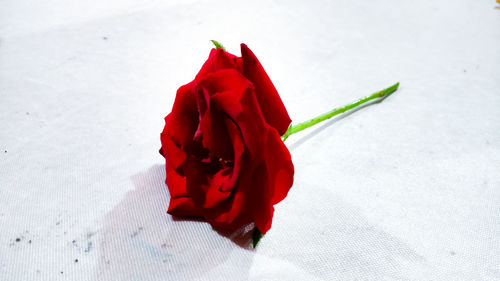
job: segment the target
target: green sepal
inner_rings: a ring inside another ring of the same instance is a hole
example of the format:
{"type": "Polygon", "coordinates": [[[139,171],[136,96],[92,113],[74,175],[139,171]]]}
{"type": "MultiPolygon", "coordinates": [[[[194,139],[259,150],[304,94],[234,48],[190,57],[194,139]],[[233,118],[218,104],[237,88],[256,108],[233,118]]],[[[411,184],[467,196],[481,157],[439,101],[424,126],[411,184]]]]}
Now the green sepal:
{"type": "Polygon", "coordinates": [[[215,45],[216,49],[221,49],[225,51],[226,51],[225,47],[220,43],[219,42],[215,40],[211,40],[211,42],[215,45]]]}
{"type": "Polygon", "coordinates": [[[256,226],[252,234],[252,240],[253,248],[255,249],[260,240],[263,236],[263,235],[259,230],[256,226]]]}

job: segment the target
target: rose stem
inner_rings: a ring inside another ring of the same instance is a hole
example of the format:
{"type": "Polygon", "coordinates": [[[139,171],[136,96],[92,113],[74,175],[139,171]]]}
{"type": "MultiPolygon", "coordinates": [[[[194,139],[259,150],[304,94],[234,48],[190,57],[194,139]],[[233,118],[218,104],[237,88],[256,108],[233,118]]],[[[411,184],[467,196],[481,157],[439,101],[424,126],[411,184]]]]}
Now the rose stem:
{"type": "Polygon", "coordinates": [[[371,100],[378,98],[384,98],[397,90],[399,85],[399,82],[387,88],[372,94],[357,101],[358,102],[351,103],[342,107],[334,109],[326,113],[320,115],[307,121],[294,125],[290,126],[282,137],[283,141],[284,141],[291,135],[301,131],[319,123],[356,107],[371,100]]]}

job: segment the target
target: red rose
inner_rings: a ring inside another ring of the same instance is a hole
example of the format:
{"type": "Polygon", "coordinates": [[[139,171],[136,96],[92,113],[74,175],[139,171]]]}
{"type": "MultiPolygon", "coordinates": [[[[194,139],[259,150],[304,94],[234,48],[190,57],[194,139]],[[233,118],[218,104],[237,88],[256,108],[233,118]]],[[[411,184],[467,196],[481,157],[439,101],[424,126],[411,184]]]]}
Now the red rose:
{"type": "Polygon", "coordinates": [[[165,117],[165,126],[161,136],[162,145],[160,152],[166,159],[166,180],[171,196],[168,212],[173,215],[184,216],[200,216],[205,218],[212,226],[232,230],[253,222],[261,233],[265,233],[270,229],[274,210],[273,205],[284,199],[292,185],[294,170],[289,151],[280,138],[286,131],[291,122],[288,114],[275,88],[260,63],[252,52],[245,44],[241,44],[242,57],[237,57],[220,49],[212,49],[209,57],[193,81],[179,88],[171,113],[165,117]]]}

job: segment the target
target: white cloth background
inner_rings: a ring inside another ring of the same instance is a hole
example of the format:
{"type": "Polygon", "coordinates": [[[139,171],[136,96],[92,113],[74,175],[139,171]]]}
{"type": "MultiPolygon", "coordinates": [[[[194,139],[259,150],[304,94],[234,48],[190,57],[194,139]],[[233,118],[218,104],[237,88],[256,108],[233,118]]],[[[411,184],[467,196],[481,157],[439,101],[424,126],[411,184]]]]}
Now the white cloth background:
{"type": "Polygon", "coordinates": [[[500,280],[500,7],[492,0],[386,1],[166,1],[154,0],[72,1],[0,0],[0,280],[500,280]],[[165,212],[170,198],[164,182],[163,159],[159,154],[159,136],[178,87],[192,80],[212,48],[209,38],[221,41],[229,51],[239,55],[239,43],[244,42],[256,53],[275,84],[294,122],[299,122],[400,81],[400,90],[382,102],[293,136],[287,140],[296,168],[295,183],[288,197],[276,207],[273,226],[255,251],[244,247],[234,236],[216,233],[206,222],[175,220],[165,212]]]}

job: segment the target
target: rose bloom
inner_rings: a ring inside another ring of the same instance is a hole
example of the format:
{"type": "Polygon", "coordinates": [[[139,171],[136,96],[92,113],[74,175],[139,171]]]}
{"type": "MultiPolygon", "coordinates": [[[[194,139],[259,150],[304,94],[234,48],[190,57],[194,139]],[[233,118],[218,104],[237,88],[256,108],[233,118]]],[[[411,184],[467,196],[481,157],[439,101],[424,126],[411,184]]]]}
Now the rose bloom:
{"type": "Polygon", "coordinates": [[[165,117],[165,126],[161,136],[161,146],[160,153],[166,158],[166,182],[171,196],[168,213],[178,216],[204,217],[214,228],[234,230],[253,222],[262,234],[270,230],[275,205],[285,198],[293,183],[294,168],[289,151],[280,138],[292,122],[273,84],[256,57],[245,44],[241,44],[241,58],[220,49],[212,49],[208,58],[193,81],[179,88],[175,100],[171,113],[165,117]]]}

